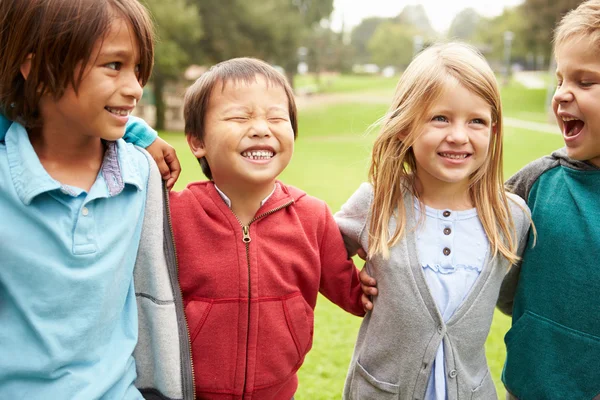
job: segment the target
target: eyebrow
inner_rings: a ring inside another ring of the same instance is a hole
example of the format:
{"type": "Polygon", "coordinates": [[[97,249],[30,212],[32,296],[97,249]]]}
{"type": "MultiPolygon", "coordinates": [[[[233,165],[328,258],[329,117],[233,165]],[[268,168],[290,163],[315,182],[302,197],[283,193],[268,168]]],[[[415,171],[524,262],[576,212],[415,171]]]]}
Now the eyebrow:
{"type": "Polygon", "coordinates": [[[118,50],[114,50],[102,51],[99,55],[99,57],[114,58],[128,58],[132,56],[132,52],[130,51],[116,49],[118,50]]]}

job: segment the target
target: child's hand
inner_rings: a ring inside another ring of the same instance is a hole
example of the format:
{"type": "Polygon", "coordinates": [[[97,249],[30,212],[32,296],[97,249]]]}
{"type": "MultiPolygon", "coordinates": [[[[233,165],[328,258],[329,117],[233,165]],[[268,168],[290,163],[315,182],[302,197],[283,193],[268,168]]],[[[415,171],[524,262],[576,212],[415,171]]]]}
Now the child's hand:
{"type": "Polygon", "coordinates": [[[366,273],[366,268],[363,267],[359,275],[359,278],[361,282],[361,288],[363,292],[362,299],[363,307],[366,311],[370,311],[373,309],[373,305],[371,301],[370,296],[377,296],[378,292],[376,285],[376,280],[366,273]]]}
{"type": "Polygon", "coordinates": [[[151,155],[156,162],[163,179],[167,181],[166,185],[168,189],[171,189],[179,177],[181,170],[181,166],[176,154],[175,149],[165,141],[158,136],[155,141],[149,146],[146,149],[151,155]]]}

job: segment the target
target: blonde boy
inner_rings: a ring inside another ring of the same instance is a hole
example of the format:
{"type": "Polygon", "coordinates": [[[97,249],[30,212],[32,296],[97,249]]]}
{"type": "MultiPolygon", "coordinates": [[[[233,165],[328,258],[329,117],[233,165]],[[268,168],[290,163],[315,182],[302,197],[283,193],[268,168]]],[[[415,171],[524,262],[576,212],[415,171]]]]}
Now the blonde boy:
{"type": "Polygon", "coordinates": [[[513,326],[506,335],[507,357],[502,378],[511,399],[592,399],[600,396],[600,264],[598,256],[600,252],[600,131],[600,0],[591,0],[583,3],[564,17],[556,29],[554,43],[557,66],[556,73],[558,84],[553,100],[553,109],[562,132],[566,147],[528,165],[509,180],[508,185],[528,202],[537,231],[536,246],[532,246],[533,234],[524,254],[521,267],[513,269],[506,278],[498,305],[504,312],[513,315],[513,326]]]}

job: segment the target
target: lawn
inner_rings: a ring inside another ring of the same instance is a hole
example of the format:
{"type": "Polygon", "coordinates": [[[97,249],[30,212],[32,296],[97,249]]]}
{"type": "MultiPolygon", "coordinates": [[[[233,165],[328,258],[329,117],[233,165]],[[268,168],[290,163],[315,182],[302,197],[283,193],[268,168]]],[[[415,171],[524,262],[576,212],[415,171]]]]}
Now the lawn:
{"type": "MultiPolygon", "coordinates": [[[[335,213],[361,182],[366,180],[371,145],[377,130],[365,135],[367,128],[385,112],[386,104],[370,104],[344,103],[303,110],[299,115],[300,129],[292,162],[280,177],[283,181],[301,188],[310,194],[325,200],[335,213]]],[[[339,399],[350,359],[360,320],[340,310],[322,297],[316,309],[314,345],[299,373],[300,385],[295,399],[302,400],[339,399]]],[[[528,162],[548,153],[561,146],[562,140],[560,135],[541,133],[520,129],[508,128],[505,133],[505,177],[509,176],[528,162]]],[[[500,397],[505,398],[500,376],[505,355],[503,338],[510,325],[510,319],[498,313],[495,317],[487,344],[488,360],[500,397]]],[[[162,137],[176,147],[184,170],[175,188],[182,189],[187,182],[204,178],[196,161],[187,148],[186,140],[181,133],[161,133],[162,137]]],[[[510,87],[505,94],[506,115],[515,118],[520,117],[514,113],[529,112],[533,115],[543,113],[543,108],[535,104],[540,97],[540,93],[530,93],[519,87],[510,87]]],[[[355,86],[371,87],[362,83],[355,86]]]]}

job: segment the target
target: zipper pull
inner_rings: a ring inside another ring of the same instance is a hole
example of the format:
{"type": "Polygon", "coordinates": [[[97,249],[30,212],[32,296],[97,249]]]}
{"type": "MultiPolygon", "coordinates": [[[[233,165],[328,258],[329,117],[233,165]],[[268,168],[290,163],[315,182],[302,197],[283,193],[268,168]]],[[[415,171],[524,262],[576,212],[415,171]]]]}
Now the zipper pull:
{"type": "Polygon", "coordinates": [[[249,226],[243,226],[242,229],[243,235],[243,239],[242,239],[245,244],[250,243],[251,239],[250,235],[249,234],[249,226]]]}

